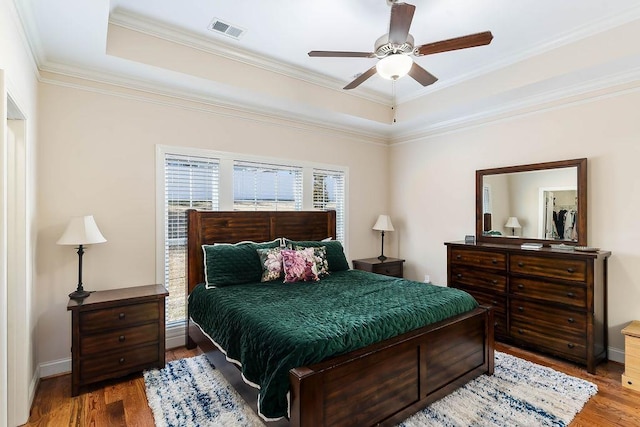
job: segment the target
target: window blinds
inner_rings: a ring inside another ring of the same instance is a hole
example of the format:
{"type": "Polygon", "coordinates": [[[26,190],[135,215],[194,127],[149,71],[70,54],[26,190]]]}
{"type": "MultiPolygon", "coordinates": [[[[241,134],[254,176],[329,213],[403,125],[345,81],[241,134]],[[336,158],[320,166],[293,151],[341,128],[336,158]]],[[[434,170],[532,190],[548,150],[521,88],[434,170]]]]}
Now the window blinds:
{"type": "Polygon", "coordinates": [[[234,210],[257,211],[276,211],[301,210],[303,197],[302,182],[302,167],[285,166],[243,161],[235,161],[233,177],[234,193],[234,210]]]}
{"type": "Polygon", "coordinates": [[[336,239],[344,243],[345,204],[345,176],[344,172],[319,169],[313,169],[313,205],[314,209],[327,210],[336,210],[336,239]]]}

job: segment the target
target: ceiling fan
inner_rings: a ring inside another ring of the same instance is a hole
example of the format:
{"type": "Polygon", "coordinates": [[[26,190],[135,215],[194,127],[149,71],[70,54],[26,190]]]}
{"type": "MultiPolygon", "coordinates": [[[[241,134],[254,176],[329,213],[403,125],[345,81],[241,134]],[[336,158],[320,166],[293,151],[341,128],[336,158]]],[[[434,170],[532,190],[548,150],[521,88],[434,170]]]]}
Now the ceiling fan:
{"type": "Polygon", "coordinates": [[[374,52],[326,51],[311,51],[307,53],[311,57],[346,57],[379,58],[378,62],[347,85],[343,89],[352,89],[358,86],[376,73],[387,79],[396,80],[407,74],[423,86],[427,86],[436,82],[437,78],[413,61],[410,55],[421,56],[485,45],[489,44],[493,38],[492,32],[487,31],[421,45],[414,47],[414,38],[409,32],[416,6],[405,3],[399,3],[393,0],[386,0],[391,6],[389,32],[376,40],[374,52]]]}

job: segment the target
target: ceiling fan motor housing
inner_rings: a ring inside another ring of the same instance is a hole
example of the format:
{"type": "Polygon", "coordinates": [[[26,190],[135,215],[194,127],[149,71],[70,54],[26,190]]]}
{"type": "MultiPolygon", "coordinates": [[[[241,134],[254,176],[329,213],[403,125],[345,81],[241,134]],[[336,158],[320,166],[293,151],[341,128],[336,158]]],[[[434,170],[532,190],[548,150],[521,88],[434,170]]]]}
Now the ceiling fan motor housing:
{"type": "Polygon", "coordinates": [[[390,54],[412,54],[414,49],[414,39],[412,35],[408,34],[406,42],[402,44],[394,44],[389,42],[389,34],[384,34],[376,40],[374,53],[377,58],[382,58],[387,56],[390,54]]]}

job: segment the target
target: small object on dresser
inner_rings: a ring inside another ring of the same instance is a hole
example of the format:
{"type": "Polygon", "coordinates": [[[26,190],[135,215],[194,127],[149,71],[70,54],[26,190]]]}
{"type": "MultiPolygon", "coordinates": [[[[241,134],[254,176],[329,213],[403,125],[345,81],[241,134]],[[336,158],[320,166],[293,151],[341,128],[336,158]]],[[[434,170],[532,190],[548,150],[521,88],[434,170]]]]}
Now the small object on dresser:
{"type": "Polygon", "coordinates": [[[544,246],[540,243],[536,243],[531,242],[527,243],[522,243],[521,245],[521,249],[531,249],[536,250],[541,248],[544,246]]]}
{"type": "Polygon", "coordinates": [[[465,235],[465,244],[474,244],[475,242],[475,236],[473,235],[465,235]]]}
{"type": "Polygon", "coordinates": [[[582,246],[577,246],[576,245],[575,250],[583,252],[596,252],[600,250],[601,249],[596,247],[582,246]]]}
{"type": "Polygon", "coordinates": [[[550,244],[550,247],[555,250],[573,251],[575,248],[575,247],[571,245],[567,245],[563,243],[561,244],[550,244]]]}

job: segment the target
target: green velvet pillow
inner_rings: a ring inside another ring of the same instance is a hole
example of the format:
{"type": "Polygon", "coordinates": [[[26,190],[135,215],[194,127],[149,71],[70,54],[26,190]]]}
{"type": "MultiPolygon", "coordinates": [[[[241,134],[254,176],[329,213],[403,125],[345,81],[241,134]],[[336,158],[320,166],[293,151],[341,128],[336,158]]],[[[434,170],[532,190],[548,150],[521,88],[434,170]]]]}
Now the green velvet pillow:
{"type": "Polygon", "coordinates": [[[262,269],[257,249],[268,248],[272,248],[280,246],[280,238],[270,242],[261,243],[247,242],[242,242],[235,244],[225,244],[203,245],[206,288],[220,287],[248,283],[260,282],[262,274],[262,269]]]}
{"type": "Polygon", "coordinates": [[[328,264],[328,269],[333,272],[349,270],[349,265],[344,253],[344,250],[341,242],[336,240],[332,241],[294,241],[286,240],[287,244],[291,244],[294,249],[309,247],[320,247],[324,246],[326,249],[326,256],[328,264]]]}

